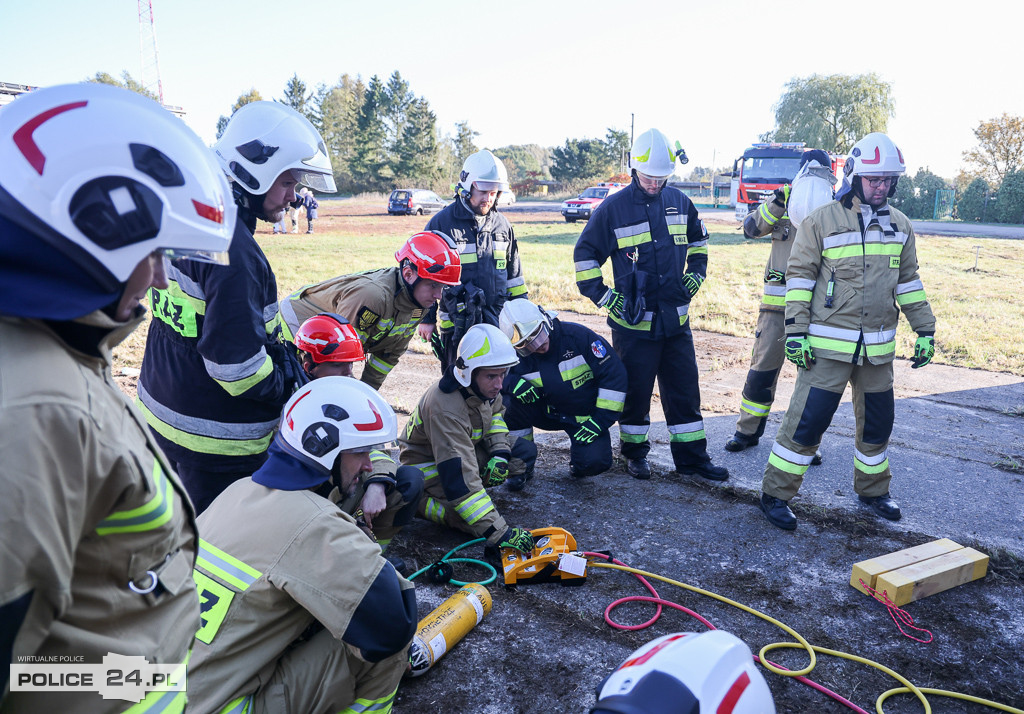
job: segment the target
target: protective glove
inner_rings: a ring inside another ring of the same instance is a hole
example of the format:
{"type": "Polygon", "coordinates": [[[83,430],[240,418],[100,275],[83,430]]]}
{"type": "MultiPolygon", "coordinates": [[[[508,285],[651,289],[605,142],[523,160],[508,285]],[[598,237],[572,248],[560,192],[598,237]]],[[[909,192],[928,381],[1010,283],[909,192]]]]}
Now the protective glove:
{"type": "Polygon", "coordinates": [[[682,281],[684,289],[687,293],[690,300],[696,295],[703,283],[704,277],[695,273],[685,273],[682,277],[682,281]]]}
{"type": "Polygon", "coordinates": [[[916,369],[925,366],[931,362],[934,356],[934,352],[933,333],[920,333],[916,340],[912,364],[912,368],[916,369]]]}
{"type": "Polygon", "coordinates": [[[436,358],[444,365],[445,361],[445,346],[439,330],[435,329],[430,336],[430,346],[436,358]]]}
{"type": "Polygon", "coordinates": [[[525,554],[529,554],[533,550],[534,544],[534,539],[530,531],[522,528],[514,527],[509,527],[501,538],[498,544],[499,548],[513,548],[525,554]]]}
{"type": "Polygon", "coordinates": [[[788,336],[785,347],[785,355],[787,359],[795,364],[798,368],[807,369],[816,362],[809,341],[805,334],[794,334],[788,336]]]}
{"type": "Polygon", "coordinates": [[[573,440],[585,444],[590,444],[601,434],[602,430],[600,426],[589,416],[585,421],[579,423],[577,431],[572,436],[573,440]]]}
{"type": "Polygon", "coordinates": [[[290,394],[307,383],[311,380],[304,370],[294,348],[289,345],[278,342],[270,345],[266,348],[269,356],[277,369],[281,371],[286,394],[290,394]]]}
{"type": "Polygon", "coordinates": [[[769,282],[785,282],[785,272],[774,269],[767,269],[765,275],[765,280],[769,282]]]}
{"type": "Polygon", "coordinates": [[[773,201],[778,205],[784,209],[787,205],[791,186],[787,184],[779,188],[774,190],[774,196],[773,201]]]}
{"type": "Polygon", "coordinates": [[[609,289],[599,306],[607,308],[610,314],[625,320],[625,305],[626,301],[624,295],[615,289],[609,289]]]}
{"type": "Polygon", "coordinates": [[[526,380],[521,378],[517,382],[512,389],[512,396],[520,402],[524,404],[530,404],[538,400],[540,396],[533,384],[526,380]]]}
{"type": "Polygon", "coordinates": [[[509,474],[509,470],[508,457],[497,455],[491,457],[484,469],[483,474],[486,486],[491,487],[499,485],[505,481],[509,474]]]}

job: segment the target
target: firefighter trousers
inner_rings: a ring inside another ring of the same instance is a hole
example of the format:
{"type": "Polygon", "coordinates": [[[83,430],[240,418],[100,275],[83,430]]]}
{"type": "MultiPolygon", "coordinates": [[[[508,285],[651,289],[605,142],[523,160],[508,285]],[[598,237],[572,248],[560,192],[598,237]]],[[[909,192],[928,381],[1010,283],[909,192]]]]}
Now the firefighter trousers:
{"type": "Polygon", "coordinates": [[[367,662],[354,654],[350,647],[338,641],[326,630],[322,630],[307,641],[289,650],[282,656],[268,681],[252,695],[230,704],[220,711],[253,714],[350,714],[369,711],[381,714],[390,714],[400,680],[408,665],[408,647],[378,663],[367,662]]]}
{"type": "Polygon", "coordinates": [[[851,385],[856,426],[854,461],[854,488],[856,493],[869,498],[888,493],[891,474],[887,457],[887,448],[894,421],[893,367],[891,362],[879,365],[865,364],[859,365],[828,359],[818,359],[809,370],[799,369],[793,395],[775,441],[764,473],[762,489],[766,494],[787,501],[796,494],[824,433],[830,424],[847,384],[851,385]]]}
{"type": "Polygon", "coordinates": [[[671,337],[652,339],[633,335],[621,330],[612,330],[613,346],[626,367],[628,382],[623,413],[620,422],[621,454],[628,459],[645,458],[649,452],[650,403],[656,378],[670,436],[670,449],[676,468],[708,462],[706,435],[700,411],[700,396],[697,367],[692,335],[688,327],[684,332],[671,337]]]}
{"type": "Polygon", "coordinates": [[[574,476],[583,477],[600,474],[611,468],[613,461],[610,433],[606,429],[590,443],[579,442],[571,438],[577,429],[548,414],[546,405],[541,401],[530,404],[522,404],[513,398],[506,409],[505,420],[514,444],[524,441],[533,442],[533,429],[537,428],[549,431],[564,431],[570,438],[570,471],[574,476]]]}
{"type": "Polygon", "coordinates": [[[785,362],[785,313],[780,311],[762,309],[759,313],[750,365],[742,392],[739,418],[736,427],[736,432],[751,439],[760,437],[764,432],[766,421],[773,403],[780,371],[785,362]]]}

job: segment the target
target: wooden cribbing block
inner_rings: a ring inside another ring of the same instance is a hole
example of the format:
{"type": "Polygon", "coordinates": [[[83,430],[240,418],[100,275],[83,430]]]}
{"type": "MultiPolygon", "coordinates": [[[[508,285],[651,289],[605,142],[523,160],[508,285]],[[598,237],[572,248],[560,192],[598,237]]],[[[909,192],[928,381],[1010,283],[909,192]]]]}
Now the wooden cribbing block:
{"type": "Polygon", "coordinates": [[[858,563],[853,566],[850,584],[856,589],[871,596],[861,582],[881,593],[885,591],[889,599],[899,606],[986,576],[989,557],[971,548],[966,548],[949,539],[940,539],[858,563]]]}
{"type": "Polygon", "coordinates": [[[989,560],[988,556],[969,547],[966,547],[879,575],[877,581],[876,590],[886,592],[889,599],[899,606],[909,603],[985,576],[989,560]]]}

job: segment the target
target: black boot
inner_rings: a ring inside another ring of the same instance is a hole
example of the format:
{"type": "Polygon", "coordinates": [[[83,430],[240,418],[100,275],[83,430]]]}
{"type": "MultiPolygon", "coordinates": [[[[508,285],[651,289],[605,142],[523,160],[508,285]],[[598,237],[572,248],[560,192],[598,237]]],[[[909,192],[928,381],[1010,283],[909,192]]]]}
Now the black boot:
{"type": "Polygon", "coordinates": [[[900,507],[891,497],[889,493],[875,497],[866,497],[862,495],[858,496],[860,502],[869,507],[878,515],[888,520],[895,521],[900,520],[902,515],[900,507]]]}
{"type": "Polygon", "coordinates": [[[797,526],[797,520],[794,514],[788,505],[787,501],[773,497],[763,492],[760,498],[760,508],[769,522],[773,525],[781,529],[788,530],[795,530],[797,526]]]}
{"type": "Polygon", "coordinates": [[[726,481],[729,477],[729,471],[724,467],[714,465],[709,458],[707,460],[696,464],[680,465],[676,465],[676,471],[685,475],[697,475],[709,480],[716,481],[726,481]]]}
{"type": "Polygon", "coordinates": [[[636,459],[626,458],[626,469],[628,473],[636,479],[647,480],[651,478],[651,470],[648,461],[644,456],[636,459]]]}
{"type": "Polygon", "coordinates": [[[822,456],[820,451],[816,451],[816,452],[810,463],[811,466],[821,465],[823,461],[822,456]]]}
{"type": "Polygon", "coordinates": [[[733,452],[740,452],[749,447],[756,446],[759,442],[759,437],[752,435],[746,435],[737,431],[725,444],[724,448],[728,451],[733,452]]]}
{"type": "Polygon", "coordinates": [[[511,475],[506,479],[505,483],[508,490],[515,492],[522,491],[529,480],[531,480],[533,475],[533,469],[530,469],[520,474],[511,475]]]}

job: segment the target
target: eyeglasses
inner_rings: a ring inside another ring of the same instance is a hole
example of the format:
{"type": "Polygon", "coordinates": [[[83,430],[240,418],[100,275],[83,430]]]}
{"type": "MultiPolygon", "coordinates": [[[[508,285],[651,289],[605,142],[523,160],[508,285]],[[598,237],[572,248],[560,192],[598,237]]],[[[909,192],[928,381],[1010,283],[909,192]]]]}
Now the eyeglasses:
{"type": "Polygon", "coordinates": [[[894,180],[894,177],[863,177],[863,180],[872,188],[884,185],[887,186],[891,185],[894,180]]]}

